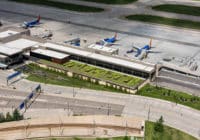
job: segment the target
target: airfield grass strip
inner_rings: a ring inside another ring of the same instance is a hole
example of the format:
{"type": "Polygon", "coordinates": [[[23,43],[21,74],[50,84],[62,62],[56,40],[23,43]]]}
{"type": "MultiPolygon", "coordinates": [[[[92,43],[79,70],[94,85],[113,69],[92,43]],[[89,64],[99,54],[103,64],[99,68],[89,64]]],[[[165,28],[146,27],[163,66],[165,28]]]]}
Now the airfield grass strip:
{"type": "Polygon", "coordinates": [[[136,1],[138,0],[80,0],[82,1],[86,1],[99,3],[110,4],[128,4],[136,1]]]}
{"type": "Polygon", "coordinates": [[[46,0],[9,0],[12,1],[23,3],[29,4],[40,5],[48,6],[62,9],[74,11],[81,12],[100,12],[104,11],[104,9],[95,7],[86,6],[75,4],[73,4],[65,2],[61,2],[46,0]]]}
{"type": "Polygon", "coordinates": [[[138,15],[132,15],[126,16],[126,19],[131,20],[146,22],[151,23],[161,24],[173,26],[178,27],[188,28],[192,29],[196,29],[200,30],[200,22],[198,22],[187,20],[178,19],[170,18],[163,17],[150,15],[145,15],[142,14],[138,15]]]}
{"type": "Polygon", "coordinates": [[[163,126],[163,132],[158,132],[154,130],[155,124],[154,122],[146,121],[145,124],[145,140],[197,140],[196,138],[186,133],[174,128],[164,125],[163,126]]]}
{"type": "Polygon", "coordinates": [[[181,5],[175,4],[165,4],[161,5],[153,6],[152,9],[159,11],[171,12],[172,13],[184,14],[196,16],[200,16],[200,7],[194,6],[181,5]]]}
{"type": "Polygon", "coordinates": [[[200,97],[195,96],[181,92],[176,91],[160,87],[153,86],[149,84],[147,84],[136,93],[138,95],[145,96],[149,97],[156,98],[173,102],[177,104],[181,104],[195,109],[200,110],[200,97]]]}

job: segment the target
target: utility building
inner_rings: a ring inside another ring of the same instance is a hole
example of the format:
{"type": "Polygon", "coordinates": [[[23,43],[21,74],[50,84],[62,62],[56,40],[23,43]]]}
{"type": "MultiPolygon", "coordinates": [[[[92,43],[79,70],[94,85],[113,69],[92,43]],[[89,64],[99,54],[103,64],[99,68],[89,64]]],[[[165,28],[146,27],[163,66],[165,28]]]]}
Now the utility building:
{"type": "Polygon", "coordinates": [[[15,40],[15,39],[20,37],[22,35],[30,35],[30,30],[20,28],[16,28],[8,27],[9,28],[4,28],[0,30],[0,42],[6,43],[7,42],[10,40],[15,40]]]}

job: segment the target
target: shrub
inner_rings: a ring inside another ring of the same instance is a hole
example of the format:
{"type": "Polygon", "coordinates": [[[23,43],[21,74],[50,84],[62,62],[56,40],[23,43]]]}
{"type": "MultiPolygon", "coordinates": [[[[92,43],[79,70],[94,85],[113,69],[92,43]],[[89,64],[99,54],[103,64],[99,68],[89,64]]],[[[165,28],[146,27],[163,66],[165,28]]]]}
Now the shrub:
{"type": "Polygon", "coordinates": [[[159,121],[158,119],[154,126],[154,130],[157,132],[163,132],[164,130],[163,123],[164,121],[162,115],[159,119],[159,121]]]}

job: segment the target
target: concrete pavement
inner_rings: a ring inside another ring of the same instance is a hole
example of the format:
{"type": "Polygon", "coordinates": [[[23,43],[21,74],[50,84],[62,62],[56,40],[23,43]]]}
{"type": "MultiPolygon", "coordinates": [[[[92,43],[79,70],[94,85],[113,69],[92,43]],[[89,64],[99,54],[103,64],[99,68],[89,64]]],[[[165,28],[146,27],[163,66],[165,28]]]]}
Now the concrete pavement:
{"type": "Polygon", "coordinates": [[[144,120],[137,118],[123,117],[109,116],[111,117],[103,116],[77,116],[65,117],[67,116],[51,117],[51,116],[47,118],[42,118],[32,119],[14,122],[10,122],[1,124],[0,129],[0,139],[9,139],[7,140],[16,139],[38,138],[45,137],[72,137],[76,136],[87,137],[112,137],[129,136],[144,137],[144,120]]]}
{"type": "MultiPolygon", "coordinates": [[[[125,12],[126,11],[118,9],[114,10],[110,10],[114,12],[114,13],[88,13],[90,14],[84,13],[80,13],[62,10],[53,8],[38,6],[24,4],[20,4],[11,2],[4,1],[0,1],[0,11],[17,13],[18,14],[29,16],[35,16],[39,14],[37,11],[39,11],[43,18],[59,21],[65,22],[69,21],[72,23],[80,25],[84,25],[88,27],[94,27],[92,28],[102,29],[115,32],[115,31],[119,32],[132,33],[130,34],[140,35],[148,37],[152,37],[160,39],[164,39],[170,41],[176,41],[193,44],[198,45],[200,44],[199,40],[200,32],[196,31],[192,31],[188,29],[179,29],[175,27],[170,28],[165,26],[144,24],[145,23],[137,22],[131,22],[118,19],[120,12],[123,15],[127,13],[138,13],[143,13],[143,11],[140,12],[140,10],[136,9],[135,10],[129,9],[125,12]],[[117,17],[117,18],[114,16],[115,12],[117,17]]],[[[147,13],[149,12],[148,10],[147,13]]]]}

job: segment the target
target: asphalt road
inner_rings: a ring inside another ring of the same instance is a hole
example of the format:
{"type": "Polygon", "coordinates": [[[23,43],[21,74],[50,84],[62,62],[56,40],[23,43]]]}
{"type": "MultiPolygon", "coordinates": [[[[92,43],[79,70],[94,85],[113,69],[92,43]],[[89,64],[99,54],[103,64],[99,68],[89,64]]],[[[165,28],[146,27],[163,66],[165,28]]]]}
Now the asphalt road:
{"type": "MultiPolygon", "coordinates": [[[[155,121],[162,115],[164,118],[164,123],[175,128],[179,129],[192,135],[196,137],[200,137],[199,133],[200,129],[200,112],[196,110],[180,105],[173,103],[156,99],[132,95],[113,93],[102,91],[97,91],[80,88],[65,87],[52,85],[42,84],[42,88],[44,92],[43,95],[39,96],[38,101],[35,102],[28,111],[28,115],[32,117],[40,115],[44,116],[46,114],[46,116],[60,114],[54,109],[63,110],[68,110],[68,106],[67,102],[71,103],[70,107],[75,113],[79,114],[108,114],[109,107],[110,109],[109,114],[121,114],[124,116],[130,116],[139,117],[143,118],[147,120],[155,121]],[[40,109],[44,109],[49,110],[50,114],[40,109]],[[37,115],[33,114],[36,108],[37,115]]],[[[4,88],[0,90],[0,95],[1,101],[0,103],[2,108],[7,107],[6,104],[10,107],[14,105],[19,104],[21,100],[23,100],[25,95],[31,91],[38,83],[28,81],[23,79],[18,81],[11,86],[7,87],[3,84],[4,88]],[[12,91],[10,91],[10,87],[17,87],[12,91]],[[5,97],[6,94],[9,97],[5,97]],[[6,90],[9,88],[9,91],[6,90]]]]}
{"type": "MultiPolygon", "coordinates": [[[[73,98],[68,98],[52,96],[46,95],[40,94],[34,103],[31,105],[29,109],[63,109],[67,111],[70,110],[70,112],[74,114],[75,115],[87,115],[92,114],[96,115],[100,114],[109,115],[121,115],[124,106],[122,105],[115,104],[109,103],[109,104],[105,102],[91,101],[73,98]]],[[[29,93],[24,92],[1,89],[0,92],[0,107],[3,108],[17,108],[20,104],[25,98],[29,93]]]]}

